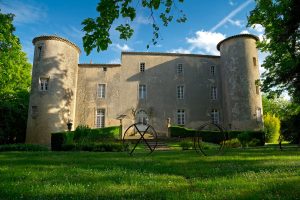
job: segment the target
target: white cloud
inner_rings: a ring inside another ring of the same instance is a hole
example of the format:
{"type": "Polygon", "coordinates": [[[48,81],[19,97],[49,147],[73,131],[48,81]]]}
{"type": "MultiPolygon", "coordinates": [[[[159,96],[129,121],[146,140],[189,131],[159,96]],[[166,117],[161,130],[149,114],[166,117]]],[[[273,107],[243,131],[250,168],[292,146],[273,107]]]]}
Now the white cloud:
{"type": "Polygon", "coordinates": [[[134,49],[130,48],[127,44],[125,44],[123,46],[119,44],[113,44],[111,45],[117,49],[117,50],[126,51],[131,51],[134,49]]]}
{"type": "Polygon", "coordinates": [[[243,21],[239,20],[236,20],[228,19],[228,22],[233,25],[236,26],[241,27],[245,26],[243,24],[243,21]]]}
{"type": "Polygon", "coordinates": [[[216,46],[221,40],[225,39],[226,36],[223,34],[215,32],[197,31],[196,34],[196,36],[191,38],[186,38],[188,44],[189,43],[191,46],[191,50],[197,49],[200,50],[204,51],[204,53],[212,54],[215,55],[219,55],[219,51],[217,50],[216,46]]]}
{"type": "Polygon", "coordinates": [[[244,30],[239,33],[241,34],[249,34],[251,33],[247,30],[244,30]]]}
{"type": "Polygon", "coordinates": [[[140,15],[136,17],[135,22],[139,24],[146,24],[146,25],[151,23],[150,19],[146,17],[140,15]]]}
{"type": "Polygon", "coordinates": [[[45,8],[39,5],[35,5],[31,4],[31,5],[25,3],[21,1],[15,0],[9,0],[11,1],[2,2],[1,0],[0,5],[2,12],[7,13],[11,13],[15,14],[14,23],[19,24],[25,24],[41,22],[45,19],[47,15],[46,12],[45,8]]]}
{"type": "Polygon", "coordinates": [[[259,24],[255,24],[251,27],[258,33],[264,33],[265,29],[262,25],[259,24]]]}
{"type": "Polygon", "coordinates": [[[168,50],[170,51],[167,52],[172,53],[177,53],[190,54],[191,52],[191,50],[182,48],[180,46],[180,48],[168,50]]]}
{"type": "Polygon", "coordinates": [[[107,63],[112,64],[120,64],[121,62],[120,58],[116,58],[111,60],[107,63]]]}
{"type": "Polygon", "coordinates": [[[233,17],[241,11],[247,6],[255,0],[248,0],[242,4],[236,8],[236,9],[231,12],[223,19],[217,24],[212,28],[211,27],[210,32],[213,32],[217,30],[217,29],[225,24],[233,17]]]}

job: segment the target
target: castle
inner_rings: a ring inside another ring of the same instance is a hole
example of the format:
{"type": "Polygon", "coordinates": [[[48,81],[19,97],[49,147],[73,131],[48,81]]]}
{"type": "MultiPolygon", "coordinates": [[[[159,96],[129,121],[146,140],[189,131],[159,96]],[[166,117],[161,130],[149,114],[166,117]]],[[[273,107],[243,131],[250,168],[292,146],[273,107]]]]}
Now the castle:
{"type": "Polygon", "coordinates": [[[121,121],[124,130],[134,122],[149,123],[154,127],[160,136],[168,136],[168,125],[178,125],[197,129],[202,123],[211,121],[220,124],[227,129],[234,130],[257,130],[262,128],[262,103],[260,90],[258,82],[259,78],[258,53],[256,47],[257,36],[249,34],[241,34],[226,38],[218,43],[217,48],[220,52],[220,56],[192,54],[141,52],[121,52],[121,64],[78,64],[80,49],[73,43],[63,38],[56,36],[42,36],[32,39],[35,47],[27,128],[26,143],[51,144],[51,133],[67,130],[67,123],[72,122],[74,130],[78,125],[87,125],[93,128],[120,125],[121,121]]]}

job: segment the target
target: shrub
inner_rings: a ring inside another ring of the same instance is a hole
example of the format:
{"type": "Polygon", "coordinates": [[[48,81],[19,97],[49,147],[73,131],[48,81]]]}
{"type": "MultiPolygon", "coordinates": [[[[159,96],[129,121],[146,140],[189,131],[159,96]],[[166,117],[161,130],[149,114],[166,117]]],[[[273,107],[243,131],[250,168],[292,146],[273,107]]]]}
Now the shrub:
{"type": "Polygon", "coordinates": [[[184,141],[181,141],[179,145],[180,145],[181,148],[182,146],[182,150],[187,150],[193,147],[193,143],[192,142],[187,140],[182,140],[184,141]]]}
{"type": "Polygon", "coordinates": [[[0,145],[0,151],[48,151],[48,147],[47,146],[32,144],[7,144],[5,145],[0,145]]]}
{"type": "Polygon", "coordinates": [[[226,147],[237,148],[242,146],[241,142],[236,138],[232,138],[234,139],[226,140],[224,144],[226,147]]]}
{"type": "Polygon", "coordinates": [[[255,138],[251,140],[248,144],[248,146],[253,147],[258,146],[260,142],[258,139],[255,138]]]}
{"type": "Polygon", "coordinates": [[[60,132],[58,133],[52,133],[51,136],[51,147],[52,151],[61,151],[65,140],[65,134],[64,132],[60,132]]]}
{"type": "Polygon", "coordinates": [[[266,142],[271,143],[278,143],[278,139],[280,134],[280,122],[279,118],[278,118],[273,115],[267,114],[265,115],[264,116],[264,129],[266,137],[266,142]]]}
{"type": "Polygon", "coordinates": [[[74,136],[74,141],[77,141],[81,139],[87,138],[88,134],[90,133],[92,129],[89,126],[85,125],[80,125],[75,129],[74,136]]]}
{"type": "Polygon", "coordinates": [[[251,140],[251,134],[250,136],[249,132],[246,131],[241,133],[237,136],[237,138],[240,142],[242,144],[242,148],[243,147],[249,146],[248,145],[251,140]]]}

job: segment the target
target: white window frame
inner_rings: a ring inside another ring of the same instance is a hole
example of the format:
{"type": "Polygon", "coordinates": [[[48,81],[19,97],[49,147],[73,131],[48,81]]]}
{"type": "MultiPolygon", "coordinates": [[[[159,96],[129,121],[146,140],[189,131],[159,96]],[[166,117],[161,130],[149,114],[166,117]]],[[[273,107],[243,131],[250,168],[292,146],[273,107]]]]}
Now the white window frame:
{"type": "Polygon", "coordinates": [[[177,66],[177,70],[176,68],[177,75],[183,75],[184,74],[184,70],[183,65],[182,63],[178,63],[177,66]]]}
{"type": "Polygon", "coordinates": [[[185,110],[183,109],[178,109],[177,112],[177,118],[176,122],[177,120],[177,125],[181,125],[184,126],[185,124],[185,110]]]}
{"type": "Polygon", "coordinates": [[[139,71],[141,72],[145,72],[145,68],[146,66],[145,62],[140,62],[139,65],[139,71]]]}
{"type": "Polygon", "coordinates": [[[211,119],[212,123],[217,124],[219,124],[219,111],[216,109],[212,109],[211,112],[211,119]]]}
{"type": "Polygon", "coordinates": [[[217,100],[217,87],[216,86],[212,86],[211,89],[211,99],[213,100],[217,100]]]}
{"type": "Polygon", "coordinates": [[[96,111],[96,121],[95,119],[96,128],[104,128],[105,126],[105,109],[103,108],[97,108],[96,111]]]}
{"type": "Polygon", "coordinates": [[[137,119],[136,117],[137,123],[140,123],[144,125],[148,124],[148,119],[149,121],[147,113],[143,110],[139,110],[136,115],[137,119]]]}
{"type": "Polygon", "coordinates": [[[145,84],[139,84],[138,91],[138,98],[141,99],[146,99],[147,92],[147,88],[145,84]]]}
{"type": "Polygon", "coordinates": [[[97,85],[97,94],[98,98],[102,98],[102,99],[106,98],[106,84],[100,83],[97,85]]]}
{"type": "Polygon", "coordinates": [[[215,74],[215,66],[211,66],[210,68],[210,72],[213,77],[215,74]]]}
{"type": "Polygon", "coordinates": [[[178,85],[176,91],[177,95],[177,99],[184,99],[184,85],[178,85]]]}
{"type": "Polygon", "coordinates": [[[49,89],[49,78],[45,77],[40,77],[39,80],[39,90],[42,91],[48,91],[49,89]]]}

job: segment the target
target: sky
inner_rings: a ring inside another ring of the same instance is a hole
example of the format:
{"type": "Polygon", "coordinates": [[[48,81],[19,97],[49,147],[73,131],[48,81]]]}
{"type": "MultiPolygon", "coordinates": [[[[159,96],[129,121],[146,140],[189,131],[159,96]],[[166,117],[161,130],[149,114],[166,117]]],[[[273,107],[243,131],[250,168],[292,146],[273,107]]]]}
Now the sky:
{"type": "MultiPolygon", "coordinates": [[[[112,42],[107,51],[97,52],[95,49],[88,57],[83,49],[82,38],[84,36],[82,21],[87,18],[95,18],[98,14],[95,8],[100,0],[0,0],[0,8],[2,13],[11,13],[15,14],[14,24],[16,28],[15,34],[19,37],[24,50],[27,54],[29,60],[32,64],[34,48],[32,44],[33,38],[42,35],[55,35],[63,37],[76,44],[81,50],[80,63],[120,63],[121,51],[156,52],[187,53],[191,53],[211,55],[220,55],[216,48],[217,43],[227,37],[242,33],[250,33],[262,37],[264,30],[259,24],[254,27],[246,28],[248,14],[255,6],[254,0],[185,0],[184,3],[177,3],[176,5],[179,10],[183,10],[187,17],[187,22],[179,24],[174,21],[167,27],[161,27],[159,35],[161,35],[156,46],[151,45],[152,33],[151,20],[149,12],[141,7],[137,7],[137,14],[136,19],[132,24],[134,31],[132,38],[126,41],[119,39],[118,32],[113,29],[110,32],[112,42]],[[147,44],[151,47],[147,50],[147,44]]],[[[259,52],[259,61],[262,62],[266,55],[259,52]]],[[[125,21],[121,19],[116,22],[122,22],[125,21]]],[[[116,27],[115,23],[112,27],[116,27]]],[[[175,17],[177,12],[174,12],[175,17]]]]}

